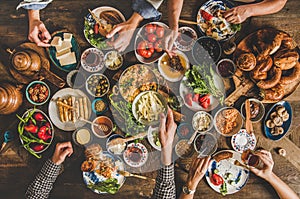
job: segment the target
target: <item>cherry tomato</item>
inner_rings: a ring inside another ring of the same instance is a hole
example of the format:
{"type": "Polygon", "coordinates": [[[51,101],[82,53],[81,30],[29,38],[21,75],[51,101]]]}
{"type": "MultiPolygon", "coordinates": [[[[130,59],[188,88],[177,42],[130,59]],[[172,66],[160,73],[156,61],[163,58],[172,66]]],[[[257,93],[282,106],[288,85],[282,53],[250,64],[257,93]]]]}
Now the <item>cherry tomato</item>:
{"type": "Polygon", "coordinates": [[[156,25],[154,24],[147,24],[145,28],[145,31],[148,33],[154,33],[156,28],[156,25]]]}
{"type": "Polygon", "coordinates": [[[99,24],[96,23],[94,26],[94,33],[97,34],[99,33],[99,24]]]}
{"type": "Polygon", "coordinates": [[[154,46],[153,43],[148,42],[147,45],[147,50],[148,48],[153,55],[155,48],[154,50],[154,46]]]}
{"type": "Polygon", "coordinates": [[[160,26],[157,26],[156,30],[156,34],[158,38],[162,38],[164,35],[164,28],[160,26]]]}
{"type": "Polygon", "coordinates": [[[151,33],[147,35],[147,38],[149,42],[153,43],[157,40],[157,36],[155,34],[151,33]]]}
{"type": "Polygon", "coordinates": [[[207,21],[209,21],[214,17],[212,15],[204,10],[200,10],[200,13],[203,18],[207,21]]]}
{"type": "Polygon", "coordinates": [[[210,179],[213,184],[217,186],[218,186],[224,183],[224,181],[222,177],[220,175],[216,174],[212,174],[212,177],[210,179]]]}
{"type": "Polygon", "coordinates": [[[157,52],[161,52],[163,50],[162,47],[162,42],[163,41],[159,40],[155,42],[154,47],[156,51],[157,52]]]}

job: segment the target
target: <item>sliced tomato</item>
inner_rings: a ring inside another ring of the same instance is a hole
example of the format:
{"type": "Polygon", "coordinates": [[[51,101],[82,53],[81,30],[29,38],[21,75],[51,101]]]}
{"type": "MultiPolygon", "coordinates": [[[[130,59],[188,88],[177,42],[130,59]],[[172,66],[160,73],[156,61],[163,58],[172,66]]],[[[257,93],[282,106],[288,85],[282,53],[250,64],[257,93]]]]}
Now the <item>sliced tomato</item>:
{"type": "Polygon", "coordinates": [[[200,94],[195,93],[193,96],[192,100],[197,103],[198,103],[200,95],[200,94]]]}
{"type": "Polygon", "coordinates": [[[192,97],[193,97],[191,93],[189,93],[185,95],[185,102],[190,106],[192,106],[192,97]]]}
{"type": "Polygon", "coordinates": [[[203,18],[207,21],[210,21],[213,17],[214,16],[204,10],[200,10],[200,13],[203,18]]]}
{"type": "Polygon", "coordinates": [[[206,101],[208,101],[206,100],[210,98],[210,96],[208,94],[203,96],[202,95],[199,99],[199,102],[200,104],[206,101]]]}
{"type": "Polygon", "coordinates": [[[222,177],[220,175],[216,174],[212,174],[211,178],[210,179],[212,183],[213,184],[217,186],[218,186],[224,183],[224,181],[222,177]]]}
{"type": "Polygon", "coordinates": [[[207,109],[209,105],[210,104],[206,101],[200,104],[204,109],[207,109]]]}

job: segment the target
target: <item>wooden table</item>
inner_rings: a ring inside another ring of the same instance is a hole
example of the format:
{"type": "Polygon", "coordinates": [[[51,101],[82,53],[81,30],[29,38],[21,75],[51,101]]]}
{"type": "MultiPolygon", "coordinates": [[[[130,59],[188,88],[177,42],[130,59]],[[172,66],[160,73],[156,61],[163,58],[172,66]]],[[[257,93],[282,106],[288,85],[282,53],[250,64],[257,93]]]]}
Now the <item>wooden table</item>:
{"type": "MultiPolygon", "coordinates": [[[[262,129],[261,124],[254,124],[255,134],[258,140],[257,146],[271,151],[275,162],[274,171],[281,178],[300,195],[300,167],[299,156],[300,136],[298,132],[300,117],[300,105],[299,101],[300,93],[300,87],[293,94],[286,99],[291,103],[293,110],[293,118],[292,125],[287,136],[282,140],[275,142],[267,139],[264,135],[262,129]],[[282,147],[286,149],[289,154],[286,158],[280,156],[274,151],[278,147],[282,147]]],[[[125,183],[116,195],[109,195],[105,194],[100,196],[87,189],[82,180],[82,174],[79,168],[84,158],[82,153],[83,149],[75,146],[73,156],[65,161],[64,170],[57,180],[51,194],[51,198],[59,199],[72,198],[93,198],[97,197],[106,198],[150,198],[154,184],[153,182],[131,178],[127,178],[125,183]]],[[[17,138],[5,148],[4,153],[0,155],[0,198],[22,198],[29,184],[40,169],[46,159],[52,155],[55,144],[52,144],[50,148],[44,153],[42,159],[37,159],[33,157],[21,147],[19,140],[17,138]]],[[[131,15],[130,1],[124,1],[112,0],[108,1],[76,0],[68,1],[56,0],[45,9],[41,11],[42,18],[50,32],[64,28],[66,28],[74,34],[83,50],[90,46],[83,36],[83,17],[88,13],[87,9],[107,5],[118,8],[127,18],[131,15]]],[[[300,3],[296,0],[289,0],[283,10],[276,14],[260,17],[255,17],[245,23],[243,30],[237,40],[239,40],[249,33],[262,27],[270,26],[288,32],[299,45],[300,37],[299,33],[300,27],[300,3]]],[[[16,0],[2,0],[0,4],[1,17],[0,20],[0,43],[13,48],[22,42],[26,41],[28,29],[26,11],[22,10],[16,11],[15,8],[18,3],[16,0]]],[[[252,174],[245,188],[236,194],[226,196],[226,198],[244,198],[248,199],[255,198],[277,198],[276,194],[270,185],[252,174]]],[[[185,0],[181,18],[185,19],[194,20],[198,9],[205,1],[185,0]]],[[[14,114],[0,116],[0,141],[3,141],[3,134],[5,130],[9,130],[15,133],[17,132],[16,124],[17,120],[14,114]]],[[[194,198],[224,198],[209,187],[206,181],[202,180],[199,185],[194,198]]],[[[7,54],[1,48],[0,81],[15,81],[9,74],[7,70],[8,62],[7,54]]],[[[67,140],[71,140],[71,133],[55,129],[55,134],[54,143],[67,140]]],[[[176,169],[176,181],[179,193],[186,177],[186,173],[179,169],[176,169]]],[[[218,141],[219,149],[226,149],[230,148],[230,142],[222,136],[218,141]]],[[[21,114],[29,107],[31,106],[24,96],[24,103],[16,113],[21,114]]],[[[167,23],[166,8],[167,4],[166,0],[160,8],[163,15],[162,21],[167,23]]],[[[66,78],[66,73],[60,71],[51,65],[51,70],[63,78],[66,78]]],[[[155,178],[157,172],[149,172],[142,174],[150,177],[155,178]]],[[[47,112],[47,105],[43,105],[41,109],[47,112]]],[[[183,163],[189,163],[191,160],[184,160],[183,163]]],[[[57,88],[51,91],[54,93],[57,88]]],[[[269,108],[268,104],[265,108],[269,108]]]]}

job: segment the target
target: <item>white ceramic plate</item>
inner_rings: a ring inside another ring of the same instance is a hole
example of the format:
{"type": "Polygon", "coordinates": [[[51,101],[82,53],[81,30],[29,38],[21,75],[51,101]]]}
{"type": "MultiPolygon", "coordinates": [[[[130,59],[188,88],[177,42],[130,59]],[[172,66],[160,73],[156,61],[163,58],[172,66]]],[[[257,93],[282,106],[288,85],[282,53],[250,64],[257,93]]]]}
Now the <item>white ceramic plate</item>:
{"type": "Polygon", "coordinates": [[[84,126],[86,122],[82,121],[78,121],[74,123],[72,122],[61,122],[59,118],[59,112],[55,100],[59,97],[64,99],[70,96],[81,97],[85,97],[87,98],[88,116],[89,118],[91,115],[91,103],[89,99],[81,90],[69,88],[65,88],[60,90],[55,93],[50,101],[48,108],[49,116],[54,125],[58,128],[65,131],[72,131],[76,129],[77,128],[84,126]]]}
{"type": "Polygon", "coordinates": [[[104,53],[100,50],[96,48],[88,48],[82,53],[81,58],[81,66],[88,72],[97,72],[101,70],[104,66],[104,53]],[[86,59],[87,57],[91,52],[97,56],[95,63],[92,64],[95,66],[92,66],[88,64],[86,59]]]}
{"type": "MultiPolygon", "coordinates": [[[[241,154],[232,150],[225,150],[225,151],[229,151],[233,153],[233,157],[228,159],[222,160],[219,162],[217,162],[213,159],[210,163],[207,171],[205,176],[208,183],[212,189],[219,193],[220,193],[220,189],[221,185],[217,186],[212,183],[210,179],[210,178],[214,172],[215,168],[216,169],[220,172],[216,173],[221,176],[226,183],[227,185],[227,194],[232,194],[237,192],[241,190],[246,184],[249,178],[250,172],[248,169],[234,165],[234,161],[238,159],[241,163],[241,154]],[[230,172],[233,176],[229,179],[225,180],[225,176],[230,172]],[[228,181],[235,181],[236,183],[235,185],[231,185],[228,181]]],[[[224,152],[222,151],[219,152],[215,154],[215,155],[219,153],[224,152]]]]}
{"type": "MultiPolygon", "coordinates": [[[[82,172],[84,182],[87,186],[90,182],[91,183],[95,184],[102,181],[105,181],[107,178],[93,171],[94,172],[82,172]]],[[[114,159],[115,165],[116,167],[117,165],[117,169],[120,170],[124,171],[125,169],[125,165],[123,161],[120,157],[110,155],[108,152],[104,151],[103,154],[114,159]]],[[[120,187],[124,184],[125,180],[125,178],[124,176],[117,173],[117,171],[114,171],[111,177],[117,179],[118,183],[119,185],[120,183],[120,187]]],[[[103,194],[108,192],[99,192],[101,191],[94,189],[90,189],[94,192],[98,194],[103,194]]]]}
{"type": "Polygon", "coordinates": [[[128,144],[127,148],[123,154],[123,158],[126,163],[127,164],[132,167],[140,167],[144,165],[147,161],[148,157],[148,151],[146,147],[143,144],[139,143],[132,143],[128,144]],[[131,156],[132,154],[136,154],[134,153],[140,153],[137,155],[131,156]],[[137,157],[136,160],[138,161],[134,161],[133,158],[134,158],[137,157]]]}
{"type": "Polygon", "coordinates": [[[249,149],[253,151],[256,145],[256,138],[253,132],[252,134],[247,133],[246,129],[241,129],[238,133],[233,135],[231,139],[231,143],[234,150],[240,153],[249,149]]]}
{"type": "Polygon", "coordinates": [[[147,137],[149,142],[153,148],[157,149],[155,150],[161,151],[161,146],[157,146],[155,143],[155,139],[154,141],[155,136],[156,135],[154,135],[156,131],[157,135],[156,137],[158,137],[159,129],[159,127],[155,127],[149,126],[148,131],[147,137]]]}
{"type": "MultiPolygon", "coordinates": [[[[187,87],[184,83],[184,81],[188,78],[184,77],[183,78],[180,83],[179,90],[180,95],[184,100],[185,105],[191,110],[194,111],[198,111],[202,110],[206,111],[210,111],[216,108],[219,104],[219,100],[214,97],[211,94],[210,97],[210,104],[207,109],[204,108],[197,103],[196,102],[192,102],[192,106],[190,106],[186,103],[185,99],[185,95],[189,93],[192,93],[192,90],[187,87]]],[[[218,88],[223,93],[225,93],[223,81],[220,77],[220,76],[215,73],[214,73],[213,77],[216,88],[218,88]]]]}
{"type": "Polygon", "coordinates": [[[167,80],[171,82],[175,82],[179,81],[184,77],[184,73],[190,68],[190,64],[187,56],[182,52],[177,50],[177,51],[174,52],[181,57],[184,61],[185,62],[184,64],[182,63],[185,70],[181,72],[176,71],[172,71],[171,73],[170,69],[168,72],[171,74],[169,75],[164,71],[171,67],[167,64],[164,64],[163,61],[164,57],[168,56],[167,53],[164,53],[163,56],[160,57],[158,61],[158,68],[161,75],[167,80]]]}

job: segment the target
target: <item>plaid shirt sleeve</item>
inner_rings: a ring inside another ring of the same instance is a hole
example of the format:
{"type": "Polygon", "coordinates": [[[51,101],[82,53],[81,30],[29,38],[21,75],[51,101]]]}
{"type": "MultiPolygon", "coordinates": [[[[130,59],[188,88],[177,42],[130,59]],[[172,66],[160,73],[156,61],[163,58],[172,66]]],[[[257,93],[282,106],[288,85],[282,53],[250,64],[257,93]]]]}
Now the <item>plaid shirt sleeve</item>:
{"type": "Polygon", "coordinates": [[[45,199],[49,197],[49,194],[58,175],[62,166],[54,164],[50,159],[48,159],[43,166],[41,170],[34,180],[30,185],[27,190],[25,194],[25,198],[28,199],[45,199]]]}
{"type": "Polygon", "coordinates": [[[174,164],[172,164],[168,166],[165,166],[158,171],[158,176],[157,174],[156,182],[154,190],[153,198],[156,199],[175,199],[176,195],[175,185],[174,172],[174,164]]]}

